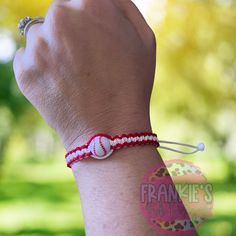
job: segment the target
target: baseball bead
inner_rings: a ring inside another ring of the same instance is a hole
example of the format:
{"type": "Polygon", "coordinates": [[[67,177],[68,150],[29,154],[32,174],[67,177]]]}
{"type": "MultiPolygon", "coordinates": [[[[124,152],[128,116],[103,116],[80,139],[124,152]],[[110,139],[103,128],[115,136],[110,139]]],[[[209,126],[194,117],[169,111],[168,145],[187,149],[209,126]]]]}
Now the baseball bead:
{"type": "Polygon", "coordinates": [[[88,148],[90,149],[88,150],[92,153],[92,157],[93,157],[100,160],[105,159],[111,155],[113,151],[111,147],[110,139],[104,136],[95,136],[91,141],[88,148]]]}

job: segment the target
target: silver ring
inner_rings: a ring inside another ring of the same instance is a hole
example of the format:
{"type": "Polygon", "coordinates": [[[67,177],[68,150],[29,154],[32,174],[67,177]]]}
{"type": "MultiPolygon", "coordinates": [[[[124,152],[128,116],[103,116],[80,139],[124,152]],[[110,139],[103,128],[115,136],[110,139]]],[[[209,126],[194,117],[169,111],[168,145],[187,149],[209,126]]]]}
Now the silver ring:
{"type": "Polygon", "coordinates": [[[33,18],[29,16],[26,17],[20,20],[19,24],[18,25],[19,31],[20,29],[20,34],[25,37],[26,37],[27,33],[29,29],[32,25],[42,23],[40,24],[44,23],[45,19],[46,18],[42,17],[33,18]]]}

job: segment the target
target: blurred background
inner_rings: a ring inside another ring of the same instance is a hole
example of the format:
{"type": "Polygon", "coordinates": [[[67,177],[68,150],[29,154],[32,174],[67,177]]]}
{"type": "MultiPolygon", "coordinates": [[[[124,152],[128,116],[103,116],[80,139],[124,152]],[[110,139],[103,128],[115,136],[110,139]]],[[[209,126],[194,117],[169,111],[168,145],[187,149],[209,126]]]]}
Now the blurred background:
{"type": "MultiPolygon", "coordinates": [[[[146,17],[156,34],[157,40],[157,71],[151,106],[152,122],[154,130],[163,139],[192,143],[205,142],[207,147],[206,152],[192,156],[189,160],[201,167],[209,182],[213,184],[214,192],[214,205],[213,216],[198,230],[200,235],[228,236],[236,234],[236,119],[236,0],[136,0],[135,2],[146,17]]],[[[79,198],[71,171],[66,168],[64,160],[64,149],[56,134],[46,125],[39,115],[20,93],[15,82],[12,67],[12,60],[15,50],[25,44],[18,34],[17,25],[21,17],[44,15],[49,4],[49,0],[36,1],[32,0],[0,0],[0,236],[11,235],[56,235],[60,236],[73,235],[84,235],[83,222],[79,198]]],[[[182,156],[168,152],[161,152],[164,159],[182,158],[182,156]]]]}

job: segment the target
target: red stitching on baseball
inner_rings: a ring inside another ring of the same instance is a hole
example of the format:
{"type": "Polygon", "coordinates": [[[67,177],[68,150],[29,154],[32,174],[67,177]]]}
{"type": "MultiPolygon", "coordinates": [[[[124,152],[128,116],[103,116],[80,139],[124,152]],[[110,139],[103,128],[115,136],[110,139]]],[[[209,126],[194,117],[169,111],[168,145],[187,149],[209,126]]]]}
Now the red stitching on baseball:
{"type": "Polygon", "coordinates": [[[102,138],[102,136],[99,137],[99,142],[101,146],[103,151],[104,151],[104,156],[107,155],[107,152],[101,140],[102,138]]]}
{"type": "Polygon", "coordinates": [[[95,139],[92,141],[94,142],[93,149],[93,153],[97,156],[98,156],[96,150],[95,146],[96,147],[95,139]]]}

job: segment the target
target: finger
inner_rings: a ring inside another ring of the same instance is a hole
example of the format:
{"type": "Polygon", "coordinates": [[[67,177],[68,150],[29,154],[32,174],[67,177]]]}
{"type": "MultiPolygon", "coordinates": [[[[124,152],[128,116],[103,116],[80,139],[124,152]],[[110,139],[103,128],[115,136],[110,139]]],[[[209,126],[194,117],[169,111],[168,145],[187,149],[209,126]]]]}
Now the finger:
{"type": "Polygon", "coordinates": [[[25,50],[24,48],[21,48],[17,50],[15,54],[15,56],[13,62],[13,68],[16,79],[20,77],[22,65],[24,60],[24,56],[25,50]]]}
{"type": "Polygon", "coordinates": [[[49,7],[47,13],[45,17],[45,22],[51,22],[52,18],[57,10],[60,9],[62,8],[60,7],[64,7],[69,5],[67,4],[71,2],[71,0],[54,0],[49,7]]]}
{"type": "Polygon", "coordinates": [[[77,9],[81,9],[83,7],[85,0],[71,0],[70,3],[71,6],[77,9]]]}
{"type": "MultiPolygon", "coordinates": [[[[97,11],[102,11],[104,15],[104,13],[106,10],[112,6],[112,0],[71,0],[70,3],[71,6],[77,9],[89,9],[94,11],[95,9],[95,13],[97,11]]],[[[107,12],[106,13],[107,15],[107,12]]]]}
{"type": "Polygon", "coordinates": [[[139,35],[145,40],[147,39],[151,39],[149,38],[154,35],[151,34],[153,33],[142,14],[134,3],[130,0],[113,0],[118,7],[120,8],[124,15],[134,26],[139,35]]]}
{"type": "MultiPolygon", "coordinates": [[[[54,0],[52,4],[59,4],[59,5],[64,3],[71,2],[71,0],[54,0]]],[[[77,1],[78,1],[79,0],[77,0],[77,1]]]]}
{"type": "MultiPolygon", "coordinates": [[[[71,11],[67,11],[70,9],[72,9],[71,4],[71,0],[54,0],[50,6],[49,7],[45,17],[44,27],[43,31],[46,32],[49,39],[50,43],[53,43],[53,39],[50,37],[51,33],[60,37],[60,34],[62,26],[67,21],[71,11]]],[[[81,0],[77,0],[79,1],[81,0]]]]}
{"type": "Polygon", "coordinates": [[[26,36],[26,48],[28,44],[33,40],[34,40],[35,36],[38,35],[41,29],[43,24],[42,23],[39,23],[31,25],[27,31],[26,36]]]}

